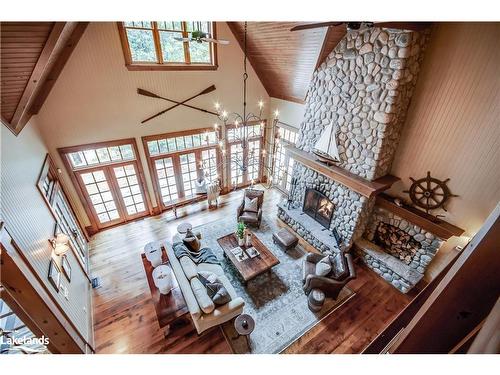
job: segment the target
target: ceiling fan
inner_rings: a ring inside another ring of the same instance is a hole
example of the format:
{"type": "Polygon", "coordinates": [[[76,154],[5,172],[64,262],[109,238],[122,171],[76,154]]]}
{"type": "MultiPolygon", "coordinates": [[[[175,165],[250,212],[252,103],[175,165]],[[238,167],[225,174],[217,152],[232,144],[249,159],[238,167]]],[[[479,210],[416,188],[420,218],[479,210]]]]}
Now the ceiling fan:
{"type": "Polygon", "coordinates": [[[199,43],[206,42],[210,42],[219,44],[224,45],[228,45],[230,42],[227,40],[220,39],[216,39],[212,38],[210,34],[202,31],[193,31],[190,37],[185,38],[179,37],[174,37],[175,40],[185,42],[195,42],[199,43]]]}
{"type": "Polygon", "coordinates": [[[415,31],[420,31],[430,26],[432,24],[428,22],[360,22],[322,22],[318,23],[312,23],[294,26],[290,31],[295,31],[319,28],[326,27],[336,27],[340,26],[345,25],[347,31],[363,31],[375,27],[397,29],[415,31]]]}

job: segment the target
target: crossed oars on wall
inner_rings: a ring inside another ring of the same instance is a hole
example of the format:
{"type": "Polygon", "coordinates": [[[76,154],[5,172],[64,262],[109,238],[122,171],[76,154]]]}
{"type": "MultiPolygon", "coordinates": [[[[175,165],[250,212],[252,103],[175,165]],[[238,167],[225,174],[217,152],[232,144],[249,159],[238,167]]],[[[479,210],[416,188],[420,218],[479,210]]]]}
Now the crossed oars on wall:
{"type": "Polygon", "coordinates": [[[149,117],[141,122],[141,125],[181,105],[199,111],[217,116],[219,116],[217,113],[201,108],[187,104],[186,103],[191,100],[199,96],[207,94],[216,90],[215,85],[212,85],[207,88],[196,94],[183,101],[179,102],[153,93],[149,91],[139,88],[137,89],[137,93],[144,96],[161,99],[169,102],[174,103],[174,105],[154,115],[149,117]]]}

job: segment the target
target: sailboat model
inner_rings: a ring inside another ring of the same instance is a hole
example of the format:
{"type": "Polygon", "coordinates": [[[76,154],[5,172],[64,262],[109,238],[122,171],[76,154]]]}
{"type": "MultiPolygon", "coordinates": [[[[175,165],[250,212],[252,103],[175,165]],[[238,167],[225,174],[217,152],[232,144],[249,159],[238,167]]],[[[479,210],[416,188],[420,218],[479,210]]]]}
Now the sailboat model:
{"type": "Polygon", "coordinates": [[[313,150],[319,160],[328,164],[331,164],[340,162],[340,158],[337,146],[336,132],[333,124],[333,120],[324,130],[316,144],[313,150]]]}

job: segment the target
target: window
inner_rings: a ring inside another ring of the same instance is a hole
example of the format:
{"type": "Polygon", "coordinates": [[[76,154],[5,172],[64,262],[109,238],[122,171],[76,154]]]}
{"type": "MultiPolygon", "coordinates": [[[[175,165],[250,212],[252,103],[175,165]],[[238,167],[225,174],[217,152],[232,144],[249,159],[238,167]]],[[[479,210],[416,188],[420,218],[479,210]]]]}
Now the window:
{"type": "Polygon", "coordinates": [[[287,191],[290,189],[294,160],[287,155],[284,148],[285,145],[295,144],[297,137],[297,130],[291,127],[281,123],[277,123],[277,133],[273,162],[273,184],[282,190],[287,191]]]}
{"type": "Polygon", "coordinates": [[[131,22],[122,22],[118,24],[127,67],[131,68],[155,69],[216,69],[216,47],[212,42],[180,40],[190,38],[194,35],[205,34],[209,37],[215,37],[215,24],[211,22],[163,21],[135,21],[131,22]]]}
{"type": "Polygon", "coordinates": [[[260,123],[250,124],[245,126],[232,124],[226,126],[227,151],[229,149],[229,162],[230,160],[229,181],[231,187],[235,188],[247,185],[253,182],[255,183],[260,181],[262,176],[262,170],[261,166],[262,158],[262,147],[264,136],[265,122],[260,123]],[[244,142],[242,138],[246,139],[244,142]]]}
{"type": "Polygon", "coordinates": [[[143,180],[141,166],[137,159],[137,152],[135,139],[120,140],[58,149],[75,185],[79,186],[77,190],[95,231],[117,224],[120,224],[149,214],[149,205],[148,198],[145,192],[145,184],[143,180]]]}
{"type": "Polygon", "coordinates": [[[196,181],[203,179],[208,183],[218,183],[221,175],[221,160],[220,152],[217,146],[217,135],[213,128],[204,128],[186,131],[143,137],[143,142],[155,188],[157,199],[161,204],[162,209],[167,209],[172,206],[190,201],[196,198],[196,181]]]}

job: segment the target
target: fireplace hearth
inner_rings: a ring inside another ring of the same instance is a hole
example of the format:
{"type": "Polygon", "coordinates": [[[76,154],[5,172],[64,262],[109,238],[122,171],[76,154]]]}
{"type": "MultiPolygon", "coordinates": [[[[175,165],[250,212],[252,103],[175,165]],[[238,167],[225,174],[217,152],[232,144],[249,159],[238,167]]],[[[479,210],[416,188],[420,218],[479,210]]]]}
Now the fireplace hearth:
{"type": "Polygon", "coordinates": [[[323,226],[328,229],[329,229],[333,213],[334,205],[324,194],[315,189],[307,188],[305,194],[304,202],[303,207],[303,212],[311,217],[323,226]]]}

